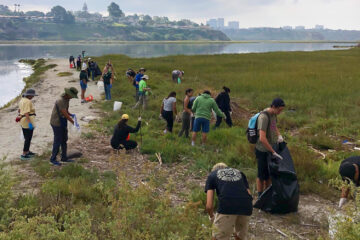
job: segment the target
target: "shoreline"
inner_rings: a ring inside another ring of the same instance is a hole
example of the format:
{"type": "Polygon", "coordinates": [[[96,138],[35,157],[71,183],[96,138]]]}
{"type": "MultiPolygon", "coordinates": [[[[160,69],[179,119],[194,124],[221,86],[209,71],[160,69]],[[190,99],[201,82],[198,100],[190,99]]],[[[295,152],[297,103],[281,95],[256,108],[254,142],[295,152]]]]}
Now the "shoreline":
{"type": "Polygon", "coordinates": [[[235,41],[190,41],[192,40],[186,41],[100,41],[102,40],[96,41],[87,41],[83,40],[75,41],[61,41],[63,40],[55,41],[29,40],[24,40],[4,41],[0,40],[0,45],[16,45],[20,44],[39,45],[69,45],[80,44],[93,45],[100,44],[98,45],[106,44],[110,44],[114,45],[119,44],[160,44],[158,45],[165,44],[238,44],[261,43],[318,43],[351,43],[356,44],[360,43],[360,41],[305,41],[293,40],[295,41],[287,40],[286,41],[280,40],[257,40],[235,41]]]}

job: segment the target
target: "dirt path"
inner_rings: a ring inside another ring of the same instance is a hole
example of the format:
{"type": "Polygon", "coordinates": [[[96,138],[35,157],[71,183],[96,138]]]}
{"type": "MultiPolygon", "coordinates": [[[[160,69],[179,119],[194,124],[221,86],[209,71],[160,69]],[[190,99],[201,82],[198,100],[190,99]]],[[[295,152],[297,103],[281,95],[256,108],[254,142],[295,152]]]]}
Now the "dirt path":
{"type": "MultiPolygon", "coordinates": [[[[33,86],[39,96],[34,98],[33,101],[36,111],[36,122],[37,126],[35,130],[31,146],[31,151],[41,154],[44,150],[48,149],[49,144],[52,144],[53,138],[53,133],[50,124],[50,116],[55,102],[64,90],[65,87],[76,87],[79,91],[78,95],[80,98],[79,73],[74,69],[70,69],[68,65],[68,60],[64,59],[48,60],[45,64],[57,64],[58,66],[49,70],[43,75],[42,80],[33,86]],[[55,74],[60,72],[70,72],[74,74],[66,77],[60,77],[55,74]]],[[[0,160],[6,157],[5,161],[8,162],[20,161],[20,156],[22,152],[23,142],[20,138],[21,128],[15,121],[17,115],[18,101],[11,106],[0,111],[0,160]]],[[[95,116],[97,111],[89,107],[92,103],[81,104],[79,99],[74,99],[70,101],[70,106],[69,111],[76,114],[78,119],[88,115],[95,116]]],[[[92,94],[96,100],[100,98],[98,89],[94,82],[89,82],[87,91],[87,95],[92,94]]],[[[79,121],[82,128],[85,130],[87,123],[83,121],[79,121]]]]}

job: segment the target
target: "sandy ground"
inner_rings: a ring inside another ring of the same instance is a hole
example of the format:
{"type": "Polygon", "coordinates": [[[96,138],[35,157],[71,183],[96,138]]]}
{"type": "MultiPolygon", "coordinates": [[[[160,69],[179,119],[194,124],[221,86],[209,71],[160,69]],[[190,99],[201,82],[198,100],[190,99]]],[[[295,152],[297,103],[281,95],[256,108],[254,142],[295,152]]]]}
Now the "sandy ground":
{"type": "MultiPolygon", "coordinates": [[[[72,99],[70,102],[69,112],[76,114],[83,131],[85,130],[87,123],[79,119],[86,116],[96,116],[95,110],[89,107],[94,103],[80,104],[80,96],[79,73],[74,69],[69,69],[68,60],[64,59],[48,60],[46,64],[57,64],[57,67],[49,70],[43,75],[42,80],[33,86],[39,96],[32,100],[36,110],[36,128],[35,128],[30,150],[40,154],[52,144],[53,140],[53,132],[50,123],[50,117],[55,102],[63,92],[65,87],[76,87],[79,91],[79,99],[72,99]],[[55,75],[60,72],[72,72],[73,76],[61,77],[55,75]]],[[[17,115],[18,103],[14,103],[13,105],[0,111],[0,160],[7,162],[20,161],[20,155],[22,154],[23,142],[20,137],[21,129],[20,125],[15,122],[15,119],[17,115]]],[[[89,82],[86,97],[91,93],[96,101],[101,98],[95,82],[89,82]]],[[[71,134],[69,137],[71,143],[71,134]]]]}

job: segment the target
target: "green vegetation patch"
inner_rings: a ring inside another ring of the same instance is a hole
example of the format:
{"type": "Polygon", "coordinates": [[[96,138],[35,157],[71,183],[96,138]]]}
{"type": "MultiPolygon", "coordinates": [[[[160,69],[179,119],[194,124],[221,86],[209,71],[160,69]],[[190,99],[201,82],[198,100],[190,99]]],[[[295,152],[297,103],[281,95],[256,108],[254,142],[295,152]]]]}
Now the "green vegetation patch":
{"type": "Polygon", "coordinates": [[[74,74],[70,72],[59,72],[58,74],[57,72],[57,76],[62,77],[72,76],[74,74]]]}

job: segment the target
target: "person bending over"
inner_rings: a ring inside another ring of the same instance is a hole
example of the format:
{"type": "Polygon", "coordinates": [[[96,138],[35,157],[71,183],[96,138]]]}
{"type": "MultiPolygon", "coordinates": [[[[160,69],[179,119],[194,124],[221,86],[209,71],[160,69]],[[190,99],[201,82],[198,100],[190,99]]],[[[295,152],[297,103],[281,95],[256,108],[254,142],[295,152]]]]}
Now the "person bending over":
{"type": "Polygon", "coordinates": [[[246,176],[240,171],[236,169],[227,167],[227,165],[223,163],[218,163],[213,168],[206,181],[205,191],[207,196],[206,205],[206,210],[214,226],[212,236],[214,240],[229,240],[234,232],[235,240],[246,240],[247,236],[249,221],[253,210],[251,193],[249,189],[249,185],[246,176]],[[219,201],[217,212],[218,213],[214,214],[214,200],[215,190],[219,201]]]}
{"type": "MultiPolygon", "coordinates": [[[[351,180],[358,188],[359,184],[359,174],[360,160],[360,156],[353,156],[343,160],[339,168],[339,172],[343,180],[348,182],[348,184],[351,180]]],[[[346,202],[349,194],[349,190],[347,187],[343,187],[341,197],[339,203],[339,208],[343,208],[342,207],[346,202]]]]}
{"type": "Polygon", "coordinates": [[[123,114],[120,121],[119,122],[115,127],[114,129],[114,133],[111,139],[111,146],[116,150],[124,148],[127,150],[129,150],[133,149],[137,147],[137,142],[132,140],[129,140],[130,136],[129,134],[138,132],[141,126],[141,117],[138,118],[138,122],[136,128],[133,128],[127,125],[128,119],[129,121],[129,117],[127,114],[123,114]]]}

